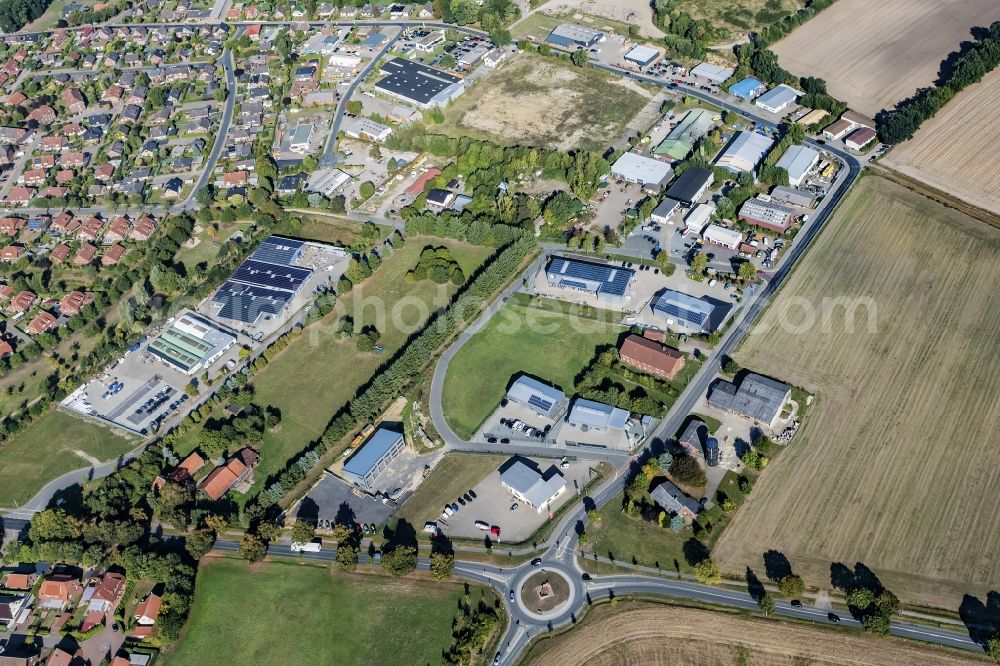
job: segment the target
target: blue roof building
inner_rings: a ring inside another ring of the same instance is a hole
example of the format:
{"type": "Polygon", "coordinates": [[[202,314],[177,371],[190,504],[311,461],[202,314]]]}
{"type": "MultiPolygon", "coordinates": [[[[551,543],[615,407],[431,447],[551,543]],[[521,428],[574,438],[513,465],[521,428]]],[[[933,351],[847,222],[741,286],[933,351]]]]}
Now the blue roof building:
{"type": "Polygon", "coordinates": [[[744,100],[749,100],[755,97],[765,90],[766,86],[760,81],[752,77],[747,77],[732,85],[729,89],[730,93],[744,100]]]}
{"type": "Polygon", "coordinates": [[[547,282],[551,286],[578,290],[589,293],[601,301],[616,305],[622,304],[626,293],[632,282],[635,274],[633,270],[619,266],[569,257],[554,256],[545,270],[547,282]]]}
{"type": "Polygon", "coordinates": [[[405,445],[403,433],[380,426],[343,466],[343,477],[365,488],[371,490],[376,479],[392,460],[401,453],[405,445]]]}

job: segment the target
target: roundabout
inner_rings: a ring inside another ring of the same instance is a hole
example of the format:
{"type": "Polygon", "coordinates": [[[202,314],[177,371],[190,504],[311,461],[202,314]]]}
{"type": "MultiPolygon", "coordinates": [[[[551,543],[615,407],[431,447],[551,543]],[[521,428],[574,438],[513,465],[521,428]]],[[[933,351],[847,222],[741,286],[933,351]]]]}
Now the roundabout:
{"type": "Polygon", "coordinates": [[[573,610],[582,594],[582,585],[573,571],[561,566],[548,564],[526,571],[516,579],[511,587],[519,614],[523,622],[546,623],[561,619],[573,610]]]}

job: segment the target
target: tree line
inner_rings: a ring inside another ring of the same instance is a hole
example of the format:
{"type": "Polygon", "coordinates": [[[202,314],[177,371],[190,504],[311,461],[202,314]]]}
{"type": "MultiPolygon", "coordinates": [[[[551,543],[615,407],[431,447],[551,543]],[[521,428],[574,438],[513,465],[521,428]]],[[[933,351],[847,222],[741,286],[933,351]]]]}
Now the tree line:
{"type": "Polygon", "coordinates": [[[43,14],[52,0],[1,0],[0,5],[0,28],[6,33],[14,33],[43,14]]]}
{"type": "Polygon", "coordinates": [[[996,21],[986,30],[974,30],[974,41],[963,43],[960,49],[947,57],[942,64],[942,75],[936,85],[921,88],[912,96],[897,103],[892,110],[884,109],[876,115],[876,127],[880,140],[886,144],[896,144],[911,138],[924,121],[934,116],[949,100],[966,87],[982,80],[985,75],[1000,65],[1000,21],[996,21]]]}

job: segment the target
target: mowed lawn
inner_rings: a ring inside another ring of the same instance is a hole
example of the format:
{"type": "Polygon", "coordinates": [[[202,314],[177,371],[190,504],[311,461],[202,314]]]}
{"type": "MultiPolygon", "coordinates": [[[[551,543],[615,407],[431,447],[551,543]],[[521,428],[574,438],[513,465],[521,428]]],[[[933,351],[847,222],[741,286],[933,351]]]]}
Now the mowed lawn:
{"type": "Polygon", "coordinates": [[[810,584],[829,587],[831,562],[864,563],[904,600],[955,609],[965,593],[980,594],[1000,584],[1000,516],[992,500],[1000,487],[1000,375],[997,371],[1000,354],[1000,232],[876,176],[863,177],[735,358],[743,365],[818,393],[799,437],[763,474],[754,491],[718,543],[713,554],[727,572],[742,575],[747,565],[759,567],[763,553],[772,548],[784,553],[810,584]],[[824,299],[856,299],[869,307],[857,311],[852,331],[843,308],[824,325],[820,314],[812,326],[802,325],[808,304],[821,313],[824,299]]]}
{"type": "Polygon", "coordinates": [[[427,245],[448,246],[468,277],[488,257],[492,249],[451,240],[415,237],[408,240],[405,246],[387,258],[373,276],[351,291],[326,318],[307,327],[303,334],[276,357],[254,379],[258,404],[279,406],[282,416],[280,429],[265,433],[255,492],[261,488],[269,475],[281,469],[287,460],[320,435],[333,415],[355,395],[357,391],[406,341],[410,335],[420,330],[432,312],[446,305],[458,287],[450,284],[442,286],[429,281],[408,284],[403,276],[417,264],[420,252],[427,245]],[[358,325],[375,325],[382,334],[379,344],[384,346],[384,353],[364,353],[357,350],[355,339],[341,340],[336,336],[338,319],[350,315],[358,325]]]}
{"type": "Polygon", "coordinates": [[[0,506],[9,507],[25,503],[48,482],[67,472],[90,466],[90,462],[76,451],[103,461],[114,459],[136,447],[139,443],[135,438],[121,436],[104,427],[53,408],[27,428],[0,446],[0,506]]]}
{"type": "Polygon", "coordinates": [[[402,506],[396,515],[398,519],[405,520],[419,530],[428,521],[437,520],[446,502],[450,503],[475,486],[507,460],[509,456],[451,452],[442,459],[414,493],[402,506]]]}
{"type": "Polygon", "coordinates": [[[513,378],[523,372],[558,386],[570,395],[573,391],[575,376],[594,358],[596,348],[603,345],[616,345],[625,329],[621,326],[541,310],[512,302],[504,305],[483,329],[470,338],[450,362],[443,387],[442,404],[448,423],[460,437],[469,438],[486,418],[499,404],[513,378]]]}
{"type": "Polygon", "coordinates": [[[626,126],[643,108],[653,95],[635,83],[592,68],[582,68],[551,58],[525,53],[516,56],[491,75],[480,80],[466,93],[449,105],[441,131],[452,136],[469,136],[505,144],[529,145],[562,150],[578,148],[603,151],[623,135],[626,126]]]}
{"type": "MultiPolygon", "coordinates": [[[[445,583],[333,572],[326,568],[277,561],[251,567],[239,560],[205,560],[199,568],[192,612],[177,649],[163,660],[167,666],[197,666],[277,664],[296,665],[369,665],[374,666],[440,664],[442,651],[451,644],[451,624],[465,591],[461,583],[445,583]]],[[[483,589],[472,585],[470,599],[474,605],[481,597],[483,589]]],[[[487,592],[487,602],[492,603],[492,593],[487,592]]]]}

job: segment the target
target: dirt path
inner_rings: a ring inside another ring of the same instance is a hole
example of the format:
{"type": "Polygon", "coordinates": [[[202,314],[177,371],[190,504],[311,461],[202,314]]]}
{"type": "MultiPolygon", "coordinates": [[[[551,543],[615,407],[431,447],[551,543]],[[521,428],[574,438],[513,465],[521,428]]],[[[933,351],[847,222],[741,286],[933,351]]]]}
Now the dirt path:
{"type": "Polygon", "coordinates": [[[78,449],[74,449],[73,452],[75,454],[86,461],[90,464],[95,466],[101,464],[101,461],[95,457],[90,455],[83,451],[78,449]]]}
{"type": "Polygon", "coordinates": [[[651,4],[642,0],[600,0],[596,2],[589,2],[585,0],[551,0],[528,12],[523,12],[522,18],[515,22],[512,28],[530,15],[540,11],[557,13],[574,12],[580,12],[609,19],[633,24],[639,27],[641,34],[647,37],[662,38],[665,34],[655,25],[651,4]]]}

